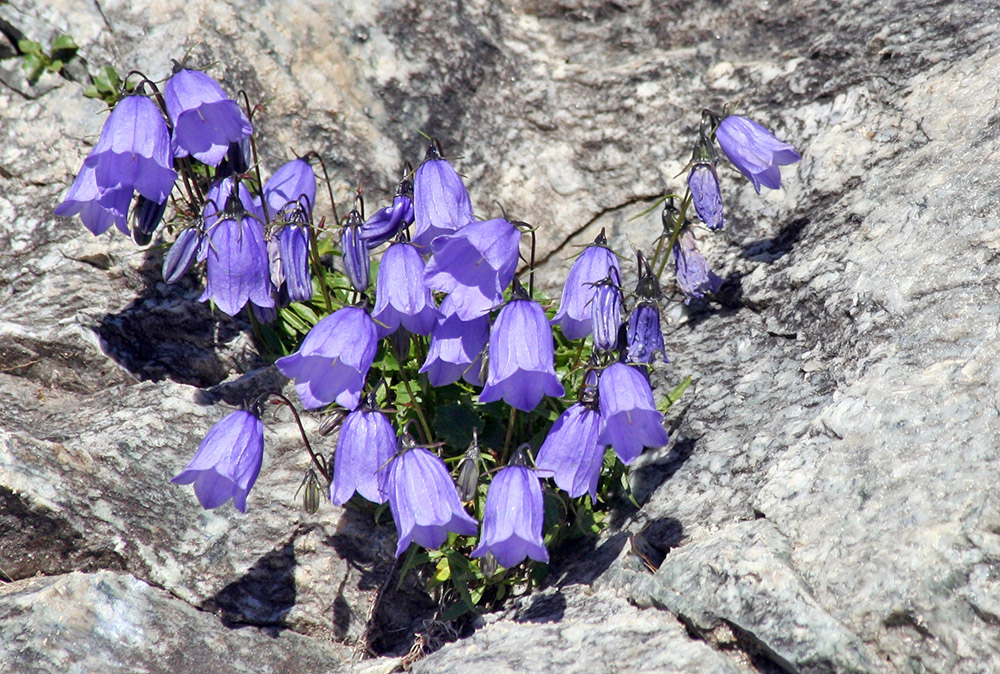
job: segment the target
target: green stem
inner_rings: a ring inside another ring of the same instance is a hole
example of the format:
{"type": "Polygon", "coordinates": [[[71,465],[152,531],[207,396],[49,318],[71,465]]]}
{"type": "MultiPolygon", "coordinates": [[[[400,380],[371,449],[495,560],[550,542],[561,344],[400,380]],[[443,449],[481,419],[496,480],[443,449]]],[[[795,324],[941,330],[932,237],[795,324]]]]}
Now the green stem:
{"type": "Polygon", "coordinates": [[[332,478],[325,460],[316,455],[309,442],[299,415],[293,404],[283,395],[279,393],[272,393],[271,395],[275,396],[280,404],[286,405],[291,411],[293,415],[300,432],[301,437],[314,465],[329,485],[332,480],[332,478]]]}
{"type": "Polygon", "coordinates": [[[310,256],[314,275],[318,278],[320,289],[326,308],[328,314],[333,313],[333,308],[326,276],[318,251],[318,237],[315,227],[310,226],[309,230],[310,236],[310,256]]]}
{"type": "Polygon", "coordinates": [[[511,407],[507,430],[501,457],[502,460],[501,465],[506,465],[506,463],[510,453],[510,445],[513,437],[517,410],[516,408],[511,407]]]}
{"type": "MultiPolygon", "coordinates": [[[[678,217],[676,221],[667,246],[667,253],[661,261],[656,272],[658,278],[662,275],[671,252],[679,236],[680,231],[686,219],[686,213],[692,202],[692,194],[688,188],[682,201],[678,217]]],[[[661,248],[658,246],[654,262],[658,259],[661,248]]],[[[660,242],[662,245],[663,239],[661,236],[660,242]]]]}
{"type": "Polygon", "coordinates": [[[413,390],[401,364],[397,360],[397,368],[412,405],[416,413],[421,426],[424,432],[426,441],[424,444],[429,445],[433,443],[433,436],[431,429],[423,412],[422,407],[414,395],[413,390]]]}

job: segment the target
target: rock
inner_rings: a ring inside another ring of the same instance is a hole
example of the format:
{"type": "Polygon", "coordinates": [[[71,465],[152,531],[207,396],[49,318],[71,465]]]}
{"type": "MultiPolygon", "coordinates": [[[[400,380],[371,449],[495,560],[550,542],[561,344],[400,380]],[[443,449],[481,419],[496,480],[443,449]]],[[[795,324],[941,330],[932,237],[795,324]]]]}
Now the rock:
{"type": "Polygon", "coordinates": [[[220,622],[214,614],[198,611],[189,604],[128,574],[101,571],[91,574],[73,572],[64,575],[23,580],[0,587],[0,661],[11,671],[37,674],[73,671],[134,672],[164,673],[188,670],[209,674],[217,672],[327,672],[350,661],[350,649],[285,630],[264,631],[231,629],[220,622]]]}
{"type": "MultiPolygon", "coordinates": [[[[361,182],[371,205],[388,199],[402,161],[422,157],[425,132],[438,136],[466,178],[479,216],[508,212],[539,227],[540,285],[555,293],[576,249],[605,227],[618,251],[650,247],[661,229],[657,212],[630,220],[665,192],[680,190],[701,108],[743,99],[741,110],[796,146],[804,160],[783,170],[783,189],[758,195],[737,172],[720,165],[727,226],[721,235],[698,231],[699,245],[727,284],[716,300],[667,309],[669,363],[656,368],[660,391],[690,374],[695,384],[669,413],[672,443],[637,460],[631,478],[641,510],[619,503],[602,538],[556,552],[546,585],[416,665],[424,671],[600,668],[659,671],[871,671],[974,672],[1000,670],[997,593],[1000,562],[997,447],[1000,411],[998,176],[989,163],[1000,151],[994,106],[996,10],[990,3],[931,0],[830,6],[810,0],[662,3],[593,0],[339,3],[336,9],[304,2],[160,3],[151,8],[28,0],[0,5],[0,23],[44,45],[65,31],[80,45],[80,61],[29,86],[0,42],[0,547],[1,607],[26,611],[0,620],[5,636],[30,623],[36,644],[59,633],[45,602],[19,599],[67,587],[66,613],[86,612],[110,593],[120,605],[147,605],[150,622],[193,611],[222,640],[229,664],[277,629],[306,672],[326,652],[333,669],[358,647],[393,656],[363,667],[394,669],[415,641],[429,649],[450,637],[423,626],[435,605],[412,583],[395,590],[392,526],[374,526],[370,513],[326,508],[307,518],[292,501],[306,466],[286,412],[269,421],[265,466],[245,517],[228,508],[202,513],[189,490],[169,485],[209,427],[249,393],[283,384],[257,356],[246,323],[210,313],[193,274],[174,287],[159,283],[160,250],[138,248],[116,233],[95,239],[76,222],[51,215],[103,123],[102,104],[80,96],[87,79],[107,62],[163,79],[171,59],[187,57],[268,108],[255,117],[266,171],[307,148],[325,155],[340,200],[361,182]]],[[[62,664],[84,661],[89,651],[73,651],[62,664]]]]}

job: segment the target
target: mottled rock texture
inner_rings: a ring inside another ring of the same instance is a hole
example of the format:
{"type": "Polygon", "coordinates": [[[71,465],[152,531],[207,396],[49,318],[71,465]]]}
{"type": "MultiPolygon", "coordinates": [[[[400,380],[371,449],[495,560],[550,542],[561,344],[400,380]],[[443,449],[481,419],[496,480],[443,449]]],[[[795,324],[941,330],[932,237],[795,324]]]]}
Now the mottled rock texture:
{"type": "Polygon", "coordinates": [[[620,506],[604,536],[557,553],[546,586],[415,665],[423,672],[531,671],[1000,672],[1000,231],[996,201],[1000,190],[998,11],[991,2],[640,1],[178,2],[0,1],[0,555],[0,665],[13,672],[86,671],[96,657],[133,671],[314,671],[346,669],[363,637],[383,659],[354,664],[361,672],[393,669],[435,607],[414,585],[397,586],[391,560],[396,533],[366,513],[329,508],[306,517],[292,499],[306,465],[287,412],[270,419],[264,469],[244,516],[227,507],[204,514],[190,492],[169,484],[215,419],[274,377],[255,354],[244,323],[208,311],[193,275],[171,288],[159,282],[160,249],[139,249],[116,233],[94,238],[77,222],[50,214],[101,130],[103,105],[80,97],[83,84],[106,62],[162,79],[184,57],[268,106],[258,123],[266,167],[311,148],[326,156],[340,198],[360,182],[370,202],[387,198],[401,162],[421,158],[424,132],[438,136],[468,182],[479,215],[508,214],[539,226],[546,287],[555,288],[575,249],[606,227],[615,248],[647,247],[660,228],[656,214],[629,221],[659,195],[679,189],[702,107],[733,102],[801,150],[803,162],[785,169],[784,189],[759,195],[732,169],[721,169],[728,228],[698,237],[714,269],[729,280],[720,302],[667,306],[669,363],[656,374],[664,386],[692,374],[695,384],[670,414],[672,444],[639,459],[631,474],[640,509],[620,506]],[[26,82],[14,46],[21,35],[46,44],[65,31],[80,44],[80,57],[63,74],[26,82]]]}

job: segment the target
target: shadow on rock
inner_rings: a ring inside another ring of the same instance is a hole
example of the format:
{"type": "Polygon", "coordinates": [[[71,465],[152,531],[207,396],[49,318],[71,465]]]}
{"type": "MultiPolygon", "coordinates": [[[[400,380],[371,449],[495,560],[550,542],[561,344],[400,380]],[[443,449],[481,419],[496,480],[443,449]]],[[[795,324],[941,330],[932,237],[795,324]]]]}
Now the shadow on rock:
{"type": "Polygon", "coordinates": [[[248,625],[285,628],[285,617],[296,602],[296,588],[294,576],[296,561],[293,543],[289,541],[280,548],[266,554],[238,580],[226,586],[206,603],[206,608],[219,610],[223,624],[229,627],[248,625]]]}
{"type": "Polygon", "coordinates": [[[128,269],[126,282],[135,292],[136,298],[118,313],[104,315],[96,329],[105,352],[138,379],[158,381],[165,379],[202,388],[214,385],[225,379],[232,365],[219,355],[218,347],[229,342],[248,329],[249,325],[218,312],[213,313],[208,303],[197,302],[201,286],[189,271],[177,284],[167,285],[161,278],[162,252],[155,247],[145,252],[142,264],[137,274],[128,269]]]}
{"type": "Polygon", "coordinates": [[[740,256],[745,259],[760,262],[770,263],[785,256],[793,249],[800,239],[803,231],[810,222],[809,218],[799,218],[786,223],[774,237],[753,242],[747,245],[740,256]]]}
{"type": "Polygon", "coordinates": [[[590,585],[607,570],[618,556],[629,538],[626,532],[619,532],[604,538],[584,537],[560,547],[558,557],[553,559],[553,564],[550,573],[552,584],[561,587],[578,584],[590,585]]]}
{"type": "Polygon", "coordinates": [[[347,576],[342,580],[333,604],[335,631],[345,637],[355,621],[362,625],[361,632],[366,649],[373,655],[402,655],[410,650],[418,633],[435,614],[436,604],[424,589],[424,583],[416,570],[409,571],[405,577],[399,577],[403,558],[395,559],[395,531],[390,521],[384,526],[374,524],[370,504],[358,508],[346,507],[336,532],[325,541],[354,573],[361,574],[348,583],[347,576]],[[362,594],[350,594],[350,585],[362,594]]]}
{"type": "Polygon", "coordinates": [[[695,450],[697,439],[678,437],[668,453],[656,461],[648,463],[633,471],[631,478],[632,492],[636,502],[642,505],[649,501],[656,489],[671,478],[693,454],[695,450]]]}
{"type": "Polygon", "coordinates": [[[663,562],[670,551],[679,546],[684,537],[684,530],[680,521],[671,517],[663,517],[649,522],[638,532],[631,537],[630,544],[634,553],[638,555],[650,570],[655,572],[663,562]]]}

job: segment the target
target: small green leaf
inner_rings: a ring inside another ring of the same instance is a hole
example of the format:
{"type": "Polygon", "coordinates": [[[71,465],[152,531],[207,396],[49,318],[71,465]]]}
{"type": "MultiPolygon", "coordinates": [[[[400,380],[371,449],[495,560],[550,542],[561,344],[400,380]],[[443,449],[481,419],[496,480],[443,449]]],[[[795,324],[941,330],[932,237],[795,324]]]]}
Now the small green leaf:
{"type": "Polygon", "coordinates": [[[43,48],[41,44],[25,38],[19,40],[17,45],[20,52],[26,57],[30,55],[33,55],[44,58],[43,48]]]}
{"type": "Polygon", "coordinates": [[[680,399],[692,382],[692,377],[689,375],[679,384],[663,398],[658,401],[657,408],[661,413],[666,413],[672,405],[680,399]]]}
{"type": "Polygon", "coordinates": [[[59,35],[53,42],[50,50],[53,60],[59,60],[65,63],[74,58],[78,50],[78,47],[73,38],[67,35],[59,35]]]}

